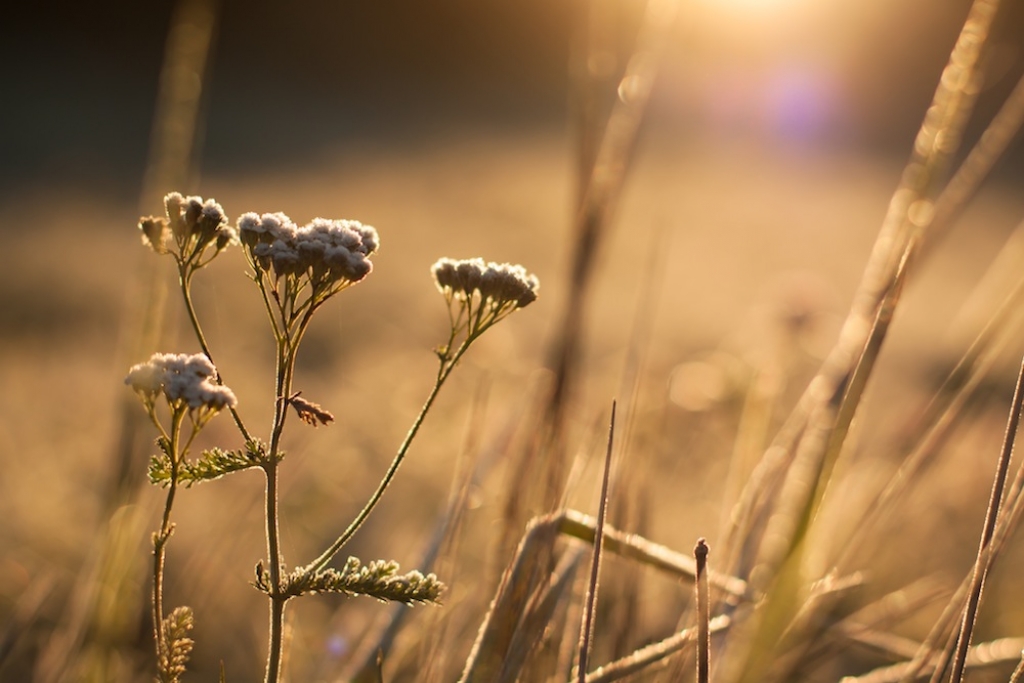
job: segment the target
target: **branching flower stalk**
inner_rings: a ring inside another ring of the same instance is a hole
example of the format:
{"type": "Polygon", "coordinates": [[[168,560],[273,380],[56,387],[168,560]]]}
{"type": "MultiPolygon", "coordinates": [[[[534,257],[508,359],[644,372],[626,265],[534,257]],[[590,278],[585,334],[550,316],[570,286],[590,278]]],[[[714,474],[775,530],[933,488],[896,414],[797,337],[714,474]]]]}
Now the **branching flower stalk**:
{"type": "MultiPolygon", "coordinates": [[[[202,351],[212,363],[213,357],[198,319],[191,294],[191,281],[196,272],[207,265],[226,248],[238,243],[237,231],[230,224],[221,206],[212,199],[204,200],[200,197],[193,196],[185,198],[180,193],[172,192],[165,196],[165,217],[143,217],[139,224],[143,242],[160,255],[170,254],[176,262],[183,301],[192,327],[202,351]]],[[[230,411],[237,426],[247,443],[252,439],[235,407],[231,406],[230,411]]],[[[224,384],[218,373],[214,380],[219,384],[224,384]]]]}
{"type": "Polygon", "coordinates": [[[155,645],[160,681],[178,681],[191,647],[191,640],[185,637],[192,624],[191,611],[186,608],[177,608],[169,621],[164,617],[163,594],[166,547],[174,528],[171,517],[182,465],[196,436],[212,417],[226,407],[233,408],[237,401],[230,388],[210,382],[217,376],[215,366],[203,355],[154,354],[149,361],[132,367],[125,381],[139,396],[147,413],[160,435],[157,443],[170,462],[170,473],[160,528],[153,535],[153,568],[152,611],[155,645]],[[158,414],[157,404],[162,397],[170,410],[170,426],[165,428],[158,414]],[[182,442],[182,430],[187,417],[190,423],[189,435],[182,442]],[[173,626],[177,633],[170,638],[165,630],[173,626]]]}
{"type": "Polygon", "coordinates": [[[361,511],[340,536],[319,556],[302,569],[307,572],[321,571],[356,533],[376,506],[396,474],[434,401],[453,370],[470,347],[486,330],[512,313],[536,300],[540,281],[519,265],[486,263],[481,259],[455,260],[443,257],[433,265],[432,272],[436,285],[448,304],[450,325],[447,342],[435,350],[440,363],[434,384],[425,401],[379,485],[361,511]]]}
{"type": "Polygon", "coordinates": [[[379,248],[379,237],[374,229],[354,221],[317,219],[300,229],[283,213],[254,214],[248,212],[238,219],[238,230],[251,271],[250,276],[258,286],[275,337],[276,351],[275,406],[269,450],[262,464],[266,479],[265,496],[265,528],[269,565],[270,633],[266,681],[277,681],[280,675],[283,635],[284,606],[290,597],[283,589],[283,560],[280,548],[277,466],[283,456],[280,445],[293,385],[294,370],[298,349],[315,311],[333,296],[366,277],[373,270],[369,256],[379,248]]]}
{"type": "Polygon", "coordinates": [[[354,221],[317,218],[300,229],[284,213],[243,214],[233,229],[216,201],[170,193],[165,199],[166,217],[141,219],[139,226],[145,243],[158,253],[175,258],[183,300],[203,355],[191,356],[155,355],[148,363],[133,367],[127,381],[136,390],[160,434],[158,444],[165,455],[152,458],[150,481],[168,489],[161,529],[154,536],[154,632],[160,681],[175,682],[183,672],[193,643],[187,636],[192,626],[191,609],[179,608],[166,618],[163,613],[163,576],[166,545],[173,529],[170,517],[177,488],[218,478],[232,472],[258,467],[265,473],[265,526],[267,558],[257,564],[255,586],[270,599],[269,640],[265,681],[276,683],[282,676],[284,608],[289,599],[308,593],[331,592],[412,603],[436,601],[445,587],[435,576],[414,571],[402,575],[394,562],[378,561],[365,564],[350,556],[341,571],[326,567],[369,516],[392,481],[442,386],[471,345],[490,327],[536,299],[539,283],[522,266],[442,258],[433,267],[434,280],[448,304],[450,328],[447,342],[436,350],[439,366],[434,385],[376,491],[343,533],[315,561],[287,572],[281,552],[278,499],[278,464],[284,456],[281,442],[289,404],[308,424],[331,424],[334,415],[294,391],[294,373],[298,350],[315,312],[330,298],[365,278],[374,268],[369,258],[380,247],[376,229],[354,221]],[[269,445],[250,436],[235,408],[235,398],[217,373],[191,297],[192,277],[228,246],[241,242],[251,278],[259,290],[275,340],[275,402],[269,445]],[[213,448],[193,463],[185,457],[197,433],[216,412],[225,407],[231,410],[246,447],[230,451],[213,448]],[[163,393],[172,412],[170,428],[165,430],[156,413],[156,399],[163,393]],[[186,417],[191,419],[192,430],[183,441],[182,430],[186,417]]]}

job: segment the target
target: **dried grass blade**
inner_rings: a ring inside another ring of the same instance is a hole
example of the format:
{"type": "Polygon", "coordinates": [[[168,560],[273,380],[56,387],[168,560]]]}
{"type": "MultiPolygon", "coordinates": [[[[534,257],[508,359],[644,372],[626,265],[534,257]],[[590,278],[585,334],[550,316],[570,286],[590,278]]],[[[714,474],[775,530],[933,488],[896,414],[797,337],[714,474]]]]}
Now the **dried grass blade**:
{"type": "Polygon", "coordinates": [[[611,411],[603,476],[598,515],[593,544],[593,556],[583,620],[581,627],[578,660],[578,675],[580,683],[585,681],[591,649],[598,594],[600,569],[609,495],[616,412],[616,402],[613,400],[611,411]]]}
{"type": "MultiPolygon", "coordinates": [[[[893,293],[899,282],[898,273],[910,263],[934,215],[932,198],[952,155],[958,147],[978,91],[976,69],[981,50],[987,42],[998,0],[975,0],[916,139],[913,151],[898,188],[894,194],[839,340],[798,404],[792,419],[796,424],[784,426],[785,441],[777,439],[767,453],[776,453],[741,498],[740,506],[754,509],[745,513],[741,520],[760,520],[774,503],[778,492],[758,490],[765,481],[778,481],[777,472],[786,470],[798,450],[790,440],[816,411],[832,403],[840,405],[843,416],[852,416],[861,395],[848,393],[847,385],[862,366],[861,382],[866,382],[872,368],[862,365],[867,350],[880,346],[887,328],[875,324],[887,299],[894,305],[893,293]]],[[[731,543],[748,543],[748,529],[733,526],[727,540],[731,543]]],[[[750,567],[730,566],[727,571],[745,576],[750,567]]],[[[841,440],[830,440],[832,452],[841,446],[841,440]]]]}
{"type": "Polygon", "coordinates": [[[1024,650],[1022,650],[1022,659],[1021,661],[1014,670],[1009,680],[1009,683],[1021,683],[1021,681],[1024,681],[1024,650]]]}
{"type": "MultiPolygon", "coordinates": [[[[1024,647],[1024,638],[1006,638],[978,644],[969,648],[966,664],[967,669],[978,669],[999,666],[1020,660],[1021,652],[1024,647]]],[[[879,668],[859,676],[846,676],[839,683],[897,683],[920,680],[933,673],[937,660],[933,658],[922,667],[910,670],[911,662],[903,662],[893,665],[879,668]]]]}
{"type": "Polygon", "coordinates": [[[876,527],[892,510],[900,495],[915,479],[915,475],[929,463],[945,442],[962,413],[963,409],[997,359],[999,351],[1003,349],[1010,338],[1007,333],[1012,316],[1018,311],[1024,292],[1024,278],[1021,278],[949,374],[925,411],[919,432],[924,434],[901,463],[896,473],[868,507],[861,523],[857,525],[836,562],[837,566],[844,567],[857,555],[862,544],[876,527]]]}
{"type": "Polygon", "coordinates": [[[547,406],[548,436],[549,487],[545,509],[552,509],[561,492],[564,465],[557,451],[561,444],[566,402],[573,381],[581,340],[582,321],[598,251],[604,239],[638,141],[640,128],[648,105],[662,55],[667,47],[678,7],[678,0],[648,0],[632,56],[621,81],[633,84],[629,97],[616,99],[597,146],[592,167],[582,169],[585,174],[580,192],[581,200],[574,221],[574,248],[568,293],[561,327],[551,348],[554,383],[547,406]]]}
{"type": "MultiPolygon", "coordinates": [[[[663,640],[636,650],[628,656],[600,667],[586,677],[586,683],[610,683],[633,675],[672,655],[682,651],[695,643],[697,639],[697,629],[687,628],[663,640]]],[[[709,633],[714,634],[726,630],[731,622],[729,617],[721,615],[710,620],[709,633]]],[[[574,680],[569,683],[578,683],[574,680]]]]}
{"type": "Polygon", "coordinates": [[[511,564],[505,572],[496,594],[480,628],[459,683],[488,683],[497,679],[501,674],[507,654],[524,609],[533,592],[539,568],[548,568],[558,530],[557,516],[547,515],[535,519],[530,522],[511,564]]]}
{"type": "Polygon", "coordinates": [[[567,597],[572,588],[573,582],[583,556],[582,548],[576,547],[571,549],[562,556],[549,583],[538,591],[527,609],[510,645],[504,669],[497,683],[514,683],[519,677],[529,655],[543,637],[559,604],[567,597]]]}
{"type": "Polygon", "coordinates": [[[961,683],[967,656],[986,577],[994,557],[993,553],[986,554],[985,550],[995,535],[997,521],[1003,504],[1004,494],[1013,449],[1024,403],[1024,360],[1023,358],[1012,403],[1002,450],[998,462],[990,499],[983,526],[970,593],[963,617],[950,683],[961,683]]]}
{"type": "Polygon", "coordinates": [[[708,683],[710,667],[710,615],[709,592],[707,576],[707,560],[709,549],[704,538],[699,538],[695,547],[694,552],[696,563],[696,575],[695,590],[697,621],[697,683],[708,683]]]}
{"type": "MultiPolygon", "coordinates": [[[[696,564],[693,558],[633,534],[626,533],[606,525],[604,533],[604,550],[661,570],[678,579],[694,583],[696,575],[696,564]]],[[[591,543],[595,541],[596,519],[573,510],[564,510],[557,518],[559,532],[591,543]]],[[[735,577],[727,576],[715,571],[708,571],[708,578],[711,585],[735,598],[742,599],[751,599],[746,582],[735,577]]]]}
{"type": "Polygon", "coordinates": [[[954,222],[982,182],[1013,141],[1024,123],[1024,77],[1022,77],[988,125],[978,141],[971,150],[935,203],[935,210],[931,228],[931,235],[925,248],[937,242],[954,222]]]}
{"type": "Polygon", "coordinates": [[[805,661],[811,663],[824,660],[834,654],[845,650],[851,642],[882,654],[891,661],[909,660],[913,658],[920,647],[920,643],[879,630],[905,618],[949,593],[936,582],[926,579],[889,593],[829,626],[823,639],[818,642],[805,657],[805,661]]]}

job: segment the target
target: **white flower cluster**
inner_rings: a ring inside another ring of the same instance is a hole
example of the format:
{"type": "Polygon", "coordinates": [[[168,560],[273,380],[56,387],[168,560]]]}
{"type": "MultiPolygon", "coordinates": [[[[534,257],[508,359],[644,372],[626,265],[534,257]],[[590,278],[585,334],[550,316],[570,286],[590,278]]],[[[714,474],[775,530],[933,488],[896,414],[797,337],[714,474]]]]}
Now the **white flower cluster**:
{"type": "Polygon", "coordinates": [[[535,275],[529,274],[523,266],[504,263],[486,263],[481,259],[454,260],[449,258],[441,258],[432,266],[432,272],[438,288],[446,297],[466,302],[472,302],[474,294],[478,294],[482,303],[496,309],[525,307],[536,300],[539,287],[539,280],[535,275]]]}
{"type": "Polygon", "coordinates": [[[238,403],[234,394],[228,387],[215,384],[216,368],[205,355],[167,354],[156,353],[145,363],[134,365],[125,380],[125,384],[130,385],[150,406],[158,394],[163,393],[170,405],[187,405],[189,409],[205,409],[216,412],[226,407],[233,407],[238,403]]]}
{"type": "Polygon", "coordinates": [[[372,262],[367,258],[379,248],[379,238],[375,229],[355,221],[317,218],[301,228],[296,226],[284,213],[270,213],[266,214],[246,213],[237,220],[241,241],[250,252],[254,262],[266,272],[272,268],[276,277],[308,275],[314,284],[328,284],[340,281],[358,282],[372,271],[372,262]]]}
{"type": "Polygon", "coordinates": [[[183,197],[180,193],[172,192],[164,197],[166,217],[148,217],[140,220],[139,227],[143,234],[143,242],[150,246],[158,253],[167,253],[169,242],[172,238],[177,248],[176,253],[183,262],[199,258],[209,244],[213,243],[217,253],[237,241],[237,232],[230,224],[221,206],[212,199],[204,200],[197,196],[183,197]]]}

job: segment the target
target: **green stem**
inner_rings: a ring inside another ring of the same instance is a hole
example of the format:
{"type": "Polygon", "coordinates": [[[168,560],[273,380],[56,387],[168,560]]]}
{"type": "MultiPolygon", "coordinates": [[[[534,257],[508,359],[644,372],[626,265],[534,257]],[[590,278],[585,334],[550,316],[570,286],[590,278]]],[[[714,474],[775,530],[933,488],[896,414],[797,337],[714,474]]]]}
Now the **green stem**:
{"type": "Polygon", "coordinates": [[[277,471],[280,437],[285,415],[284,411],[285,403],[281,396],[285,396],[288,359],[286,338],[279,337],[278,342],[275,413],[268,461],[263,466],[266,477],[265,502],[265,526],[270,577],[269,596],[271,604],[270,615],[268,655],[265,682],[270,683],[277,683],[280,675],[281,652],[283,645],[283,615],[284,601],[280,595],[281,579],[281,562],[278,511],[277,471]]]}
{"type": "Polygon", "coordinates": [[[178,454],[180,429],[187,410],[180,408],[173,411],[170,435],[168,439],[171,464],[170,483],[165,503],[160,529],[153,537],[153,588],[152,601],[154,636],[158,668],[163,646],[163,593],[166,546],[173,529],[170,519],[177,488],[179,467],[183,455],[178,454]]]}
{"type": "MultiPolygon", "coordinates": [[[[179,281],[186,309],[194,332],[203,352],[216,368],[216,365],[198,319],[192,299],[190,290],[192,276],[195,270],[186,265],[179,265],[179,281]]],[[[234,406],[228,406],[231,414],[246,443],[251,443],[252,439],[239,414],[234,406]]],[[[218,385],[223,385],[223,381],[218,369],[216,379],[218,385]]]]}
{"type": "Polygon", "coordinates": [[[311,319],[314,309],[309,307],[295,326],[285,325],[283,334],[277,336],[277,357],[275,409],[268,460],[262,465],[266,476],[265,515],[266,533],[270,578],[269,595],[270,601],[268,658],[265,679],[266,683],[277,683],[280,678],[283,646],[284,609],[288,597],[281,592],[281,578],[282,560],[280,545],[277,466],[280,460],[280,443],[287,412],[287,398],[290,396],[298,347],[311,319]]]}
{"type": "Polygon", "coordinates": [[[322,570],[360,528],[376,506],[393,479],[441,388],[453,369],[469,347],[473,339],[471,338],[463,342],[447,361],[442,360],[436,381],[426,400],[377,488],[369,500],[356,517],[332,545],[313,561],[304,567],[304,571],[311,572],[322,570]]]}

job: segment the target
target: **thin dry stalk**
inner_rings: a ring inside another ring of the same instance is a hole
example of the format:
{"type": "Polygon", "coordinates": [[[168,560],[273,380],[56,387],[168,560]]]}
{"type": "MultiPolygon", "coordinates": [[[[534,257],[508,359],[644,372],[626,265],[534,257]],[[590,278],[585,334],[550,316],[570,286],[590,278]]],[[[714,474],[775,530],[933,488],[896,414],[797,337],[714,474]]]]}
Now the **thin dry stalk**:
{"type": "MultiPolygon", "coordinates": [[[[957,148],[977,94],[976,69],[980,53],[987,41],[998,2],[994,0],[975,0],[915,142],[913,153],[891,202],[839,340],[803,396],[794,412],[752,478],[739,504],[739,512],[727,538],[728,543],[743,545],[751,542],[748,526],[765,516],[777,499],[779,474],[787,469],[797,450],[795,443],[810,416],[825,405],[834,404],[840,407],[841,420],[836,423],[836,435],[841,436],[846,427],[845,421],[852,418],[873,365],[873,356],[885,335],[887,324],[878,325],[885,303],[895,304],[894,294],[900,283],[899,273],[910,263],[934,213],[933,197],[951,156],[957,148]]],[[[828,441],[828,450],[834,458],[842,444],[842,438],[828,441]]],[[[745,576],[750,566],[727,566],[727,571],[745,576]]],[[[822,490],[828,482],[823,480],[817,490],[822,490]]]]}
{"type": "Polygon", "coordinates": [[[600,569],[609,495],[616,411],[616,402],[613,400],[611,411],[603,476],[598,515],[593,544],[593,556],[583,620],[581,627],[578,661],[578,674],[580,683],[585,681],[591,649],[598,594],[600,569]]]}
{"type": "MultiPolygon", "coordinates": [[[[971,670],[1005,666],[1008,663],[1020,661],[1024,638],[1005,638],[979,644],[969,649],[965,667],[971,670]]],[[[902,662],[891,666],[880,668],[860,676],[850,676],[842,678],[840,683],[901,683],[905,681],[913,682],[932,675],[938,660],[932,657],[924,666],[909,670],[912,662],[902,662]]]]}
{"type": "Polygon", "coordinates": [[[935,244],[945,234],[1015,138],[1024,123],[1024,77],[1022,77],[969,153],[935,203],[935,210],[931,228],[931,236],[925,249],[935,244]]]}
{"type": "MultiPolygon", "coordinates": [[[[597,535],[597,519],[572,510],[564,510],[556,514],[545,515],[531,520],[512,562],[506,571],[498,591],[479,629],[476,641],[466,663],[460,682],[497,680],[524,613],[537,594],[529,589],[539,579],[535,576],[540,566],[546,566],[557,536],[561,534],[593,544],[597,535]]],[[[606,525],[603,534],[603,550],[660,570],[674,578],[694,583],[696,575],[696,564],[694,559],[632,534],[627,534],[606,525]]],[[[747,585],[741,580],[708,570],[708,583],[739,600],[749,600],[747,585]]],[[[716,631],[713,620],[712,632],[716,631]]]]}
{"type": "Polygon", "coordinates": [[[918,431],[924,435],[902,461],[897,471],[867,508],[864,517],[844,544],[844,548],[836,562],[836,566],[845,566],[861,552],[861,546],[880,521],[888,516],[904,491],[916,480],[916,476],[934,457],[947,441],[969,400],[996,362],[999,353],[1010,339],[1008,328],[1011,318],[1017,311],[1024,293],[1024,278],[1022,278],[986,324],[945,380],[927,408],[918,431]]]}
{"type": "MultiPolygon", "coordinates": [[[[697,628],[687,628],[661,641],[636,650],[628,656],[600,667],[586,676],[585,683],[608,683],[626,678],[646,669],[672,655],[685,651],[697,642],[697,628]]],[[[714,634],[726,630],[730,625],[729,617],[721,615],[710,620],[709,633],[714,634]]],[[[571,683],[577,683],[574,679],[571,683]]]]}
{"type": "MultiPolygon", "coordinates": [[[[665,572],[674,578],[692,584],[696,578],[696,563],[693,558],[633,534],[626,533],[606,525],[604,532],[604,550],[665,572]]],[[[561,533],[591,543],[595,542],[596,522],[594,518],[572,510],[564,510],[560,514],[546,517],[561,533]]],[[[753,600],[745,581],[710,570],[707,575],[710,585],[729,594],[733,599],[753,600]]]]}
{"type": "MultiPolygon", "coordinates": [[[[38,657],[34,678],[39,683],[52,683],[66,679],[73,659],[82,652],[81,646],[88,633],[97,631],[116,632],[117,638],[132,639],[132,622],[139,612],[141,593],[130,586],[142,565],[128,560],[127,555],[138,551],[139,537],[124,534],[129,528],[141,535],[141,516],[150,510],[126,505],[137,494],[145,474],[145,459],[139,452],[151,444],[144,426],[146,421],[134,397],[125,393],[116,410],[116,443],[109,449],[113,458],[109,471],[113,473],[102,501],[106,526],[97,531],[96,551],[90,556],[89,565],[80,572],[72,589],[71,606],[38,657]],[[97,600],[98,590],[117,600],[97,600]],[[126,519],[133,514],[140,519],[126,519]]],[[[181,0],[175,4],[164,52],[148,156],[147,168],[139,203],[146,214],[168,187],[186,187],[193,175],[196,132],[199,128],[201,98],[219,12],[217,0],[181,0]]],[[[136,313],[123,318],[136,329],[120,336],[129,341],[129,348],[121,352],[134,359],[150,355],[164,334],[166,290],[165,280],[155,268],[147,266],[133,292],[140,292],[139,300],[131,301],[136,313]]],[[[94,671],[96,680],[107,679],[106,669],[115,656],[109,637],[83,666],[94,671]]]]}
{"type": "Polygon", "coordinates": [[[697,619],[697,683],[708,683],[710,666],[710,615],[709,592],[707,577],[707,560],[709,549],[704,538],[699,538],[694,550],[694,555],[696,562],[696,572],[695,592],[697,619]]]}
{"type": "Polygon", "coordinates": [[[829,657],[845,650],[851,642],[863,646],[893,662],[913,658],[921,644],[880,630],[903,619],[949,593],[932,580],[921,580],[884,596],[834,623],[827,628],[822,639],[817,640],[804,657],[805,666],[825,661],[829,657]]]}
{"type": "Polygon", "coordinates": [[[549,566],[558,529],[549,516],[534,519],[528,526],[511,564],[504,574],[496,595],[482,623],[459,683],[469,683],[497,680],[503,670],[506,657],[520,622],[520,618],[538,582],[539,568],[549,566]]]}
{"type": "Polygon", "coordinates": [[[562,555],[548,584],[538,591],[530,602],[509,648],[504,671],[497,683],[513,683],[522,677],[522,672],[529,656],[544,637],[559,607],[567,602],[583,557],[582,548],[576,547],[571,549],[562,555]]]}
{"type": "Polygon", "coordinates": [[[990,553],[986,555],[985,550],[995,534],[997,521],[1003,504],[1003,493],[1005,489],[1014,444],[1024,402],[1024,360],[1023,358],[1013,399],[1002,451],[999,458],[988,508],[986,513],[974,571],[974,576],[960,631],[959,639],[950,679],[951,683],[961,683],[968,651],[981,599],[985,580],[994,555],[990,553]]]}
{"type": "MultiPolygon", "coordinates": [[[[974,569],[963,580],[912,661],[907,664],[905,682],[914,679],[938,650],[939,665],[933,667],[939,677],[944,670],[955,645],[957,633],[954,627],[957,617],[965,612],[969,593],[974,583],[974,569]],[[945,647],[938,649],[939,642],[946,642],[945,647]]],[[[997,524],[990,542],[983,549],[981,564],[989,566],[999,554],[1024,517],[1024,498],[1021,494],[1024,489],[1024,464],[1021,464],[1007,494],[1003,511],[997,518],[997,524]]]]}
{"type": "MultiPolygon", "coordinates": [[[[638,136],[662,56],[668,44],[669,31],[673,26],[678,4],[677,0],[648,0],[633,55],[628,63],[621,82],[629,84],[628,96],[616,99],[593,156],[593,166],[582,170],[587,174],[581,184],[580,203],[574,221],[574,245],[568,295],[565,305],[561,328],[552,347],[552,366],[554,370],[554,382],[546,410],[547,430],[544,450],[549,469],[548,486],[542,509],[551,510],[559,499],[563,486],[564,465],[561,453],[566,407],[580,354],[582,324],[598,251],[605,237],[637,144],[638,136]]],[[[581,158],[590,156],[584,151],[581,158]]]]}
{"type": "MultiPolygon", "coordinates": [[[[1024,659],[1023,657],[1021,661],[1014,670],[1009,680],[1009,683],[1021,683],[1024,679],[1024,659]]],[[[1024,651],[1022,651],[1022,658],[1024,655],[1024,651]]]]}

